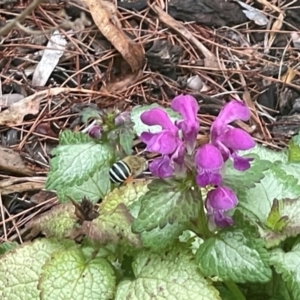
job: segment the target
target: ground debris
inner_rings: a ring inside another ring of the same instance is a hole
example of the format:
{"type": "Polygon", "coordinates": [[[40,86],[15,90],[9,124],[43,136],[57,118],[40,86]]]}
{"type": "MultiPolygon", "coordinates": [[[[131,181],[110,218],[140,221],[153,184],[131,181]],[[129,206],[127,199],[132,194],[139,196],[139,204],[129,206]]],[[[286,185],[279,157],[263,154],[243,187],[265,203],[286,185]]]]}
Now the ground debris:
{"type": "Polygon", "coordinates": [[[242,8],[236,3],[223,0],[188,0],[184,1],[178,0],[171,0],[169,4],[169,14],[176,19],[184,21],[196,21],[196,23],[201,24],[208,26],[214,26],[216,27],[237,25],[246,22],[247,18],[243,12],[242,8]]]}

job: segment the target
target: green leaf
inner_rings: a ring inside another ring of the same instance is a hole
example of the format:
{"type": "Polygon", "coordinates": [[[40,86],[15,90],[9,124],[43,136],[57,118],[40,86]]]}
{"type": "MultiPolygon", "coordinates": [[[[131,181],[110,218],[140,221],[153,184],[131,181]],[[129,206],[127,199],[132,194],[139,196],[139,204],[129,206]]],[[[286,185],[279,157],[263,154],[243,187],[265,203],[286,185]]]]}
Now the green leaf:
{"type": "Polygon", "coordinates": [[[179,247],[176,247],[171,251],[159,254],[155,254],[145,251],[138,254],[133,265],[135,280],[123,280],[118,284],[115,300],[120,300],[129,299],[133,300],[150,299],[162,299],[199,300],[221,300],[218,292],[199,272],[192,255],[188,252],[183,250],[179,247]]]}
{"type": "Polygon", "coordinates": [[[2,255],[7,252],[14,249],[15,248],[19,245],[17,242],[5,242],[1,244],[0,247],[0,255],[2,255]]]}
{"type": "Polygon", "coordinates": [[[69,249],[75,245],[74,241],[63,240],[65,241],[60,241],[49,239],[41,239],[31,243],[23,244],[22,246],[6,253],[0,260],[0,299],[5,300],[15,300],[19,299],[26,300],[40,299],[39,296],[40,292],[37,287],[42,271],[42,267],[46,261],[48,259],[57,251],[61,251],[65,249],[69,249]]]}
{"type": "Polygon", "coordinates": [[[300,185],[298,185],[298,180],[292,176],[287,174],[282,168],[282,163],[274,163],[270,166],[269,170],[265,171],[265,176],[260,183],[255,184],[255,188],[245,189],[236,189],[239,201],[239,206],[245,210],[247,215],[254,215],[261,223],[265,224],[270,211],[273,204],[274,199],[291,198],[297,198],[300,194],[300,185]]]}
{"type": "MultiPolygon", "coordinates": [[[[223,178],[224,184],[226,186],[228,186],[234,189],[238,187],[242,189],[251,187],[255,187],[255,183],[258,183],[265,176],[264,173],[270,166],[270,161],[262,160],[256,157],[251,163],[251,168],[243,172],[238,170],[234,169],[232,161],[228,160],[226,163],[226,172],[223,178]]],[[[252,155],[247,155],[250,156],[252,155]]]]}
{"type": "MultiPolygon", "coordinates": [[[[240,289],[243,293],[245,297],[245,299],[266,300],[292,300],[287,290],[285,282],[282,280],[281,276],[280,276],[274,272],[273,271],[273,276],[271,280],[268,282],[263,284],[261,283],[250,283],[248,282],[244,285],[239,285],[240,289]]],[[[229,300],[233,299],[234,298],[229,298],[229,300]]]]}
{"type": "Polygon", "coordinates": [[[82,121],[83,123],[87,123],[89,120],[90,119],[99,119],[101,118],[100,113],[100,111],[96,109],[89,107],[88,107],[79,112],[79,116],[82,116],[82,121]]]}
{"type": "Polygon", "coordinates": [[[33,230],[37,232],[43,232],[46,237],[55,237],[59,239],[70,236],[70,235],[75,228],[77,223],[75,212],[75,207],[71,202],[66,204],[61,204],[54,206],[51,210],[44,213],[35,218],[25,225],[26,227],[33,230]]]}
{"type": "Polygon", "coordinates": [[[141,233],[141,237],[143,246],[152,250],[153,251],[160,251],[166,248],[174,243],[188,226],[184,224],[181,224],[177,222],[173,223],[175,224],[167,224],[164,228],[160,229],[158,226],[150,231],[145,231],[141,233]]]}
{"type": "Polygon", "coordinates": [[[288,161],[291,162],[300,162],[300,131],[298,134],[291,139],[289,143],[288,156],[288,161]]]}
{"type": "Polygon", "coordinates": [[[134,233],[140,233],[144,231],[149,231],[157,227],[164,228],[168,223],[172,224],[176,222],[181,223],[186,223],[197,217],[200,208],[199,197],[192,188],[180,182],[175,181],[157,180],[153,180],[148,186],[149,190],[145,195],[140,198],[141,206],[137,219],[134,221],[132,229],[134,233]]]}
{"type": "Polygon", "coordinates": [[[89,239],[97,241],[102,244],[113,243],[117,243],[121,242],[130,246],[134,246],[136,248],[141,247],[141,243],[139,235],[132,233],[131,228],[132,223],[134,219],[129,212],[125,204],[121,203],[112,211],[100,214],[98,218],[94,219],[92,222],[86,221],[82,224],[82,229],[89,239]]]}
{"type": "Polygon", "coordinates": [[[287,174],[292,176],[298,180],[298,185],[300,185],[300,179],[299,164],[295,163],[288,163],[284,164],[278,164],[278,166],[282,168],[287,174]]]}
{"type": "Polygon", "coordinates": [[[152,126],[145,125],[141,120],[140,117],[142,113],[149,110],[153,108],[159,108],[163,110],[169,115],[170,119],[174,122],[181,119],[180,115],[169,108],[165,108],[155,103],[153,104],[134,107],[131,112],[131,119],[134,124],[134,130],[136,134],[136,135],[140,136],[142,132],[151,132],[153,133],[161,131],[162,127],[158,125],[152,126]]]}
{"type": "MultiPolygon", "coordinates": [[[[136,182],[130,182],[127,184],[120,187],[116,188],[107,195],[103,200],[100,205],[100,209],[101,213],[109,212],[114,210],[118,205],[119,203],[123,203],[130,209],[130,213],[136,218],[137,212],[136,215],[132,214],[131,206],[140,199],[140,197],[144,195],[148,191],[148,187],[149,181],[138,181],[136,182]]],[[[139,206],[134,210],[139,210],[139,206]]]]}
{"type": "Polygon", "coordinates": [[[239,151],[239,155],[246,155],[250,157],[254,157],[254,155],[258,156],[261,160],[266,160],[271,162],[275,162],[279,161],[285,163],[289,160],[288,159],[287,151],[275,151],[267,148],[259,144],[255,144],[257,145],[253,148],[246,151],[239,151]]]}
{"type": "Polygon", "coordinates": [[[268,247],[277,245],[284,240],[289,237],[297,236],[300,232],[300,199],[299,197],[296,199],[285,199],[279,200],[275,199],[270,213],[266,222],[266,226],[268,226],[269,230],[267,229],[261,232],[261,234],[268,246],[268,247]]]}
{"type": "Polygon", "coordinates": [[[57,190],[57,196],[61,202],[65,202],[69,201],[69,198],[73,199],[74,201],[79,202],[85,197],[94,203],[98,202],[100,198],[101,199],[110,191],[111,187],[111,183],[109,179],[109,171],[110,167],[108,166],[103,167],[94,173],[92,177],[89,177],[87,181],[80,185],[75,184],[75,185],[65,187],[60,190],[57,190]]]}
{"type": "Polygon", "coordinates": [[[41,299],[51,300],[64,299],[88,299],[90,300],[97,299],[109,300],[113,298],[116,284],[113,270],[110,264],[105,259],[97,257],[95,258],[89,256],[85,256],[81,249],[77,248],[78,249],[69,249],[55,254],[45,265],[43,269],[43,273],[38,287],[41,291],[41,299]]]}
{"type": "Polygon", "coordinates": [[[120,142],[120,144],[122,148],[126,154],[127,155],[131,155],[132,153],[133,142],[135,137],[135,135],[134,131],[130,128],[123,128],[125,129],[121,131],[119,136],[120,142]]]}
{"type": "Polygon", "coordinates": [[[75,133],[71,134],[67,131],[60,139],[61,144],[53,150],[52,154],[56,156],[51,159],[50,164],[51,168],[46,181],[46,188],[50,190],[56,190],[59,198],[64,203],[67,199],[67,195],[76,200],[78,200],[78,190],[81,190],[80,197],[81,197],[83,193],[89,192],[83,195],[93,201],[95,197],[95,193],[97,193],[97,200],[106,194],[110,186],[108,171],[110,165],[110,161],[112,157],[112,150],[108,145],[102,144],[98,144],[92,141],[87,142],[86,135],[75,133]],[[76,191],[76,194],[72,192],[73,187],[76,191]],[[94,193],[94,197],[90,196],[94,193]]]}
{"type": "MultiPolygon", "coordinates": [[[[94,140],[87,135],[87,134],[79,132],[74,132],[69,130],[65,130],[61,132],[59,136],[59,145],[74,145],[88,143],[93,141],[94,140]]],[[[54,150],[55,152],[55,149],[54,150]]]]}
{"type": "Polygon", "coordinates": [[[271,254],[270,262],[275,268],[278,273],[282,275],[283,280],[286,282],[288,290],[294,299],[300,299],[300,244],[298,244],[289,252],[285,253],[280,249],[274,250],[271,254]]]}
{"type": "Polygon", "coordinates": [[[196,259],[199,265],[201,271],[204,276],[217,276],[224,280],[231,280],[237,283],[252,282],[266,282],[270,279],[272,274],[268,264],[269,254],[263,247],[262,240],[251,240],[246,238],[241,231],[235,230],[237,231],[223,233],[217,238],[212,238],[205,240],[203,244],[201,244],[196,254],[196,259]]]}

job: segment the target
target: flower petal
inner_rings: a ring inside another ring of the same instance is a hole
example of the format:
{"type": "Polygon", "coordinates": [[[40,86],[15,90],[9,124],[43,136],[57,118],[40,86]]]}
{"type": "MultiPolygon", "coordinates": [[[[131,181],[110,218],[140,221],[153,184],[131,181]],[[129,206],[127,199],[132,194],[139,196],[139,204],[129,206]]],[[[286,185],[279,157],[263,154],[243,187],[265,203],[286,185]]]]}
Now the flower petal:
{"type": "Polygon", "coordinates": [[[175,111],[179,113],[183,116],[184,119],[189,120],[196,120],[197,118],[197,113],[199,109],[199,106],[196,99],[190,95],[179,95],[172,100],[171,104],[171,108],[175,111]]]}
{"type": "Polygon", "coordinates": [[[240,171],[244,171],[250,168],[250,161],[251,161],[255,158],[246,158],[239,156],[235,153],[232,154],[233,161],[233,165],[235,169],[240,171]]]}
{"type": "Polygon", "coordinates": [[[174,169],[171,164],[172,163],[169,157],[165,155],[152,161],[149,166],[149,169],[153,176],[162,178],[166,178],[172,176],[174,171],[174,169]]]}
{"type": "Polygon", "coordinates": [[[197,175],[196,178],[196,183],[201,187],[205,187],[209,185],[220,185],[222,181],[222,177],[221,174],[217,173],[209,172],[202,172],[202,173],[197,175]]]}
{"type": "Polygon", "coordinates": [[[178,143],[181,141],[173,135],[170,131],[163,131],[159,133],[151,133],[143,132],[140,137],[143,142],[147,144],[147,151],[153,152],[157,152],[163,154],[170,154],[174,152],[178,146],[178,143]]]}
{"type": "Polygon", "coordinates": [[[213,185],[217,185],[221,184],[222,180],[222,175],[221,177],[220,171],[223,166],[223,159],[221,154],[219,150],[214,146],[210,144],[206,144],[197,150],[195,157],[195,162],[197,170],[197,174],[196,181],[199,186],[204,187],[211,184],[213,185]]]}
{"type": "Polygon", "coordinates": [[[184,163],[185,149],[184,143],[180,140],[178,142],[177,148],[171,156],[171,160],[173,160],[178,164],[182,165],[184,163]]]}
{"type": "Polygon", "coordinates": [[[217,122],[219,122],[223,124],[228,124],[236,120],[241,120],[245,121],[249,120],[250,116],[250,111],[248,107],[242,102],[240,101],[232,100],[225,105],[220,112],[217,118],[216,119],[217,122]]]}
{"type": "Polygon", "coordinates": [[[188,153],[191,154],[194,149],[196,144],[196,140],[199,128],[199,123],[197,117],[197,113],[199,109],[199,106],[196,99],[189,95],[179,95],[172,100],[171,107],[173,110],[179,112],[184,119],[185,120],[180,120],[175,123],[177,127],[182,130],[183,136],[187,149],[188,153]]]}
{"type": "Polygon", "coordinates": [[[222,135],[221,140],[224,145],[233,150],[247,150],[252,148],[256,145],[252,137],[246,132],[241,129],[235,128],[233,128],[228,130],[222,135]]]}
{"type": "Polygon", "coordinates": [[[226,228],[224,227],[232,226],[234,223],[233,219],[225,214],[225,213],[221,211],[217,211],[214,215],[214,221],[217,226],[221,228],[226,228]]]}
{"type": "Polygon", "coordinates": [[[224,186],[222,186],[208,192],[206,201],[205,205],[208,210],[229,210],[233,208],[237,205],[238,201],[236,194],[229,188],[224,186]]]}
{"type": "Polygon", "coordinates": [[[154,108],[150,110],[142,113],[140,118],[144,124],[151,126],[156,125],[160,125],[163,129],[171,131],[174,135],[176,134],[178,130],[169,117],[167,113],[163,110],[159,108],[154,108]]]}
{"type": "Polygon", "coordinates": [[[218,148],[210,144],[205,144],[205,145],[201,147],[196,151],[195,158],[195,162],[198,167],[205,169],[220,169],[223,165],[223,158],[218,148]]]}

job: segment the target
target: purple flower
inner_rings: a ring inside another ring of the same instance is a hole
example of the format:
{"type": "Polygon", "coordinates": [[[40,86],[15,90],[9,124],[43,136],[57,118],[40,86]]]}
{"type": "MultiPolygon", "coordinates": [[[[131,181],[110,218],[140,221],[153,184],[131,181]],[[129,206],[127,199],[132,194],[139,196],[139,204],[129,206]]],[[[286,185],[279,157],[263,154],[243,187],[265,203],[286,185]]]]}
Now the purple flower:
{"type": "Polygon", "coordinates": [[[178,132],[179,130],[173,123],[166,112],[159,108],[155,108],[143,113],[141,117],[142,122],[149,126],[156,125],[160,125],[163,130],[157,133],[143,132],[140,137],[143,142],[147,144],[146,150],[152,152],[156,152],[162,154],[162,157],[154,160],[149,166],[151,173],[155,176],[163,178],[169,177],[174,173],[174,168],[173,159],[179,162],[183,162],[184,156],[184,146],[182,141],[179,137],[178,132]]]}
{"type": "Polygon", "coordinates": [[[195,147],[199,124],[197,118],[197,112],[199,108],[196,99],[191,96],[185,96],[181,95],[172,99],[171,107],[173,110],[180,113],[183,119],[173,123],[166,112],[159,108],[154,108],[141,114],[141,119],[143,123],[150,126],[159,125],[163,128],[161,131],[157,133],[143,132],[140,137],[143,142],[147,144],[146,151],[155,152],[162,154],[162,157],[153,161],[149,166],[151,173],[156,176],[163,178],[169,177],[173,174],[175,169],[181,171],[183,170],[184,158],[186,151],[190,154],[192,153],[195,147]],[[183,139],[179,138],[179,129],[182,133],[183,139]]]}
{"type": "Polygon", "coordinates": [[[183,138],[184,139],[188,154],[192,153],[194,149],[196,144],[196,140],[199,128],[199,123],[197,119],[197,113],[199,109],[199,106],[195,98],[189,95],[179,95],[172,100],[171,107],[176,112],[180,113],[183,118],[183,120],[176,121],[176,126],[182,130],[183,138]]]}
{"type": "Polygon", "coordinates": [[[99,125],[95,125],[93,126],[89,129],[88,133],[91,138],[100,139],[102,134],[101,131],[101,127],[99,125]]]}
{"type": "Polygon", "coordinates": [[[247,121],[250,117],[250,112],[248,108],[244,103],[237,101],[231,101],[223,107],[219,115],[213,123],[211,127],[211,142],[214,146],[218,148],[222,155],[225,162],[230,156],[234,162],[234,167],[238,170],[243,171],[249,168],[250,164],[251,158],[243,158],[237,155],[237,150],[246,150],[250,149],[255,146],[255,143],[251,136],[246,132],[240,129],[235,128],[229,125],[228,124],[236,120],[240,120],[247,121]]]}
{"type": "Polygon", "coordinates": [[[205,204],[210,222],[215,224],[219,227],[225,227],[233,225],[233,221],[231,217],[227,216],[227,211],[228,211],[236,206],[238,202],[238,200],[234,192],[230,188],[222,186],[208,192],[205,204]]]}
{"type": "Polygon", "coordinates": [[[220,185],[222,181],[222,177],[220,173],[221,168],[222,168],[224,163],[223,158],[219,150],[214,146],[210,144],[206,144],[198,149],[195,155],[195,162],[197,170],[197,174],[196,181],[199,186],[204,187],[211,184],[214,185],[220,185]]]}
{"type": "Polygon", "coordinates": [[[169,156],[168,155],[164,155],[161,157],[156,159],[149,165],[149,169],[153,176],[159,177],[162,178],[166,178],[172,176],[172,175],[174,171],[174,167],[172,166],[172,162],[169,156]]]}

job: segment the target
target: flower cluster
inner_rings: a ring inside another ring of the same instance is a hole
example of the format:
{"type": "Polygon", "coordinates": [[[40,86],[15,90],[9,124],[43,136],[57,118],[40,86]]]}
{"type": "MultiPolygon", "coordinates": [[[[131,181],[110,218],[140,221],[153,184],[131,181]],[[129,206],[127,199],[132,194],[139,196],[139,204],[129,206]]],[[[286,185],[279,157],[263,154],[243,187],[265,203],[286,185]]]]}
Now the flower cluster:
{"type": "Polygon", "coordinates": [[[197,114],[199,107],[196,99],[189,95],[181,95],[174,98],[171,103],[171,108],[182,116],[182,120],[177,121],[173,123],[165,111],[159,108],[154,108],[142,114],[141,119],[143,123],[150,126],[155,125],[161,125],[162,131],[155,133],[143,132],[140,137],[143,142],[147,145],[146,151],[161,153],[161,157],[154,160],[149,166],[151,172],[155,177],[165,178],[179,174],[187,169],[185,162],[192,158],[195,164],[196,172],[196,183],[201,187],[214,186],[214,188],[208,192],[205,204],[209,220],[220,227],[224,227],[233,224],[233,220],[227,215],[227,211],[237,206],[238,200],[234,192],[229,188],[222,185],[222,173],[224,168],[224,164],[228,159],[232,159],[234,167],[238,170],[243,171],[249,168],[251,159],[240,157],[236,151],[249,149],[256,146],[251,136],[243,130],[231,126],[230,123],[236,120],[240,120],[247,121],[250,117],[250,111],[242,102],[234,100],[225,105],[211,127],[210,138],[210,142],[196,149],[196,140],[199,128],[199,122],[197,118],[197,114]]]}
{"type": "Polygon", "coordinates": [[[184,167],[184,159],[186,151],[191,154],[195,147],[197,134],[199,129],[199,123],[197,119],[197,112],[199,108],[197,101],[192,96],[179,96],[174,98],[171,104],[171,108],[182,115],[183,119],[174,123],[170,119],[167,113],[163,110],[159,108],[154,108],[142,114],[141,119],[143,123],[150,126],[155,125],[160,125],[163,129],[158,133],[143,132],[140,137],[143,142],[147,145],[146,149],[147,151],[160,153],[162,156],[151,163],[149,167],[152,174],[155,176],[162,178],[166,178],[172,176],[175,170],[178,171],[184,167]],[[181,139],[180,135],[180,129],[183,136],[181,139]]]}

